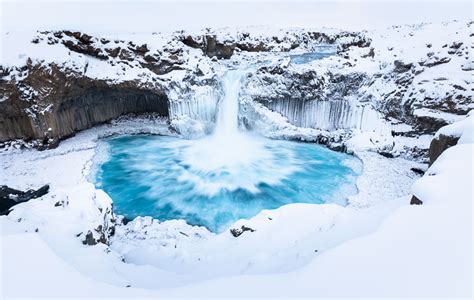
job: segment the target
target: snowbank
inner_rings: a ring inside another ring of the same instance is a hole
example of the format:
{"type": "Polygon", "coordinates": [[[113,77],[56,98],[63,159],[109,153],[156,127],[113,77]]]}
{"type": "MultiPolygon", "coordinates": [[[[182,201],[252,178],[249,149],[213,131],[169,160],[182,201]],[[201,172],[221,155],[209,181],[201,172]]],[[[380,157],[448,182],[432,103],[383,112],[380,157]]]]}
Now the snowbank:
{"type": "MultiPolygon", "coordinates": [[[[473,172],[465,166],[473,163],[473,143],[463,143],[446,150],[422,178],[413,186],[413,190],[425,203],[420,206],[410,206],[408,195],[393,201],[382,199],[365,209],[350,206],[346,208],[335,205],[289,205],[273,211],[264,211],[253,219],[238,221],[233,227],[244,225],[254,228],[256,232],[245,232],[237,239],[226,233],[216,236],[201,232],[202,237],[185,238],[199,232],[188,225],[174,221],[154,224],[152,220],[136,221],[119,230],[135,230],[133,242],[119,233],[115,249],[101,244],[92,247],[82,245],[69,229],[83,224],[65,208],[35,209],[46,206],[51,199],[44,197],[18,207],[9,217],[0,217],[1,227],[3,296],[161,296],[213,296],[217,297],[254,296],[286,297],[305,296],[363,296],[436,297],[469,296],[471,291],[473,172]],[[229,268],[239,270],[230,277],[229,268]],[[124,257],[117,253],[120,249],[127,253],[124,257]],[[122,263],[123,258],[134,263],[122,263]],[[62,213],[52,213],[56,209],[60,209],[62,213]],[[141,251],[129,251],[134,248],[141,251]]],[[[4,168],[10,177],[4,179],[17,182],[26,175],[13,170],[40,170],[53,181],[74,184],[83,176],[81,170],[70,172],[73,177],[53,175],[61,166],[47,158],[35,159],[36,151],[2,156],[3,167],[7,157],[19,163],[22,156],[26,161],[19,166],[4,168]]],[[[399,181],[400,163],[374,154],[360,153],[365,162],[366,171],[373,170],[372,162],[385,173],[390,168],[382,163],[390,163],[394,168],[394,186],[408,186],[399,181]],[[370,158],[363,155],[378,157],[378,162],[370,158]]],[[[363,197],[373,199],[385,193],[387,187],[373,180],[381,174],[376,172],[359,183],[363,197]],[[377,186],[380,191],[367,191],[366,186],[377,186]]],[[[76,162],[92,156],[92,150],[65,151],[67,144],[57,148],[57,158],[67,162],[74,157],[76,162]]],[[[79,139],[84,137],[79,136],[69,141],[77,146],[79,139]]],[[[80,201],[71,199],[77,205],[80,201]]]]}
{"type": "MultiPolygon", "coordinates": [[[[72,138],[62,142],[57,149],[40,152],[36,150],[11,150],[0,153],[2,168],[1,181],[14,187],[25,188],[47,183],[51,183],[51,192],[44,197],[16,206],[9,216],[0,218],[2,226],[2,245],[8,245],[2,253],[2,269],[8,274],[17,272],[16,267],[27,269],[30,275],[17,282],[14,276],[1,279],[8,287],[4,292],[6,296],[20,295],[24,296],[39,295],[49,296],[82,295],[87,290],[97,290],[98,294],[121,295],[120,287],[130,285],[135,288],[153,289],[142,293],[159,294],[165,289],[217,278],[248,274],[264,274],[294,270],[309,263],[322,252],[327,251],[346,240],[371,232],[392,209],[403,204],[402,200],[394,201],[389,200],[409,193],[408,187],[416,176],[409,168],[418,164],[402,160],[389,160],[374,154],[360,155],[366,166],[362,176],[358,179],[359,193],[348,207],[333,205],[288,205],[272,211],[264,211],[252,219],[239,221],[231,227],[239,228],[243,225],[254,228],[255,232],[246,232],[238,238],[233,237],[228,230],[216,236],[203,228],[191,226],[182,221],[161,222],[150,219],[138,219],[124,226],[117,220],[115,235],[108,246],[101,244],[94,246],[83,245],[86,232],[94,230],[105,221],[103,213],[110,205],[110,198],[88,182],[94,157],[98,137],[127,132],[138,133],[151,132],[169,134],[166,123],[142,120],[133,121],[125,119],[119,122],[85,131],[72,138]],[[46,274],[41,264],[25,265],[25,256],[52,263],[46,274]],[[57,272],[63,273],[60,277],[69,282],[64,289],[56,287],[57,272]],[[392,174],[383,186],[370,184],[388,173],[392,174]],[[12,256],[15,247],[22,247],[22,255],[12,256]],[[384,193],[387,197],[375,199],[368,196],[384,193]],[[36,248],[23,246],[31,238],[36,248]],[[27,292],[18,288],[19,284],[31,287],[27,292]],[[34,281],[39,276],[47,281],[34,281]],[[97,283],[92,287],[90,277],[97,283]],[[400,179],[405,183],[399,188],[400,179]],[[75,287],[68,287],[73,281],[75,287]]],[[[139,295],[143,292],[128,288],[131,294],[139,295]]]]}

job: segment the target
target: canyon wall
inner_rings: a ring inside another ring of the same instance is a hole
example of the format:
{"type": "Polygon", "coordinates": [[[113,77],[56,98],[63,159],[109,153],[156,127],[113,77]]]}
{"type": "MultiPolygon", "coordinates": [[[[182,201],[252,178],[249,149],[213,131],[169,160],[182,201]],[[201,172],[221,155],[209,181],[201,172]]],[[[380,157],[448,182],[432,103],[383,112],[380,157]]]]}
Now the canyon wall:
{"type": "Polygon", "coordinates": [[[15,139],[38,139],[43,144],[54,146],[57,142],[79,131],[110,120],[124,114],[153,112],[169,118],[170,124],[177,132],[191,135],[212,131],[219,102],[223,95],[220,83],[224,69],[263,63],[243,78],[240,96],[240,120],[262,116],[248,111],[250,105],[263,105],[275,115],[267,122],[285,122],[299,128],[307,128],[330,132],[340,129],[370,131],[391,135],[394,127],[397,135],[433,134],[441,127],[459,119],[474,107],[472,99],[472,78],[474,71],[471,50],[468,44],[472,22],[466,24],[453,22],[444,24],[394,27],[379,33],[337,31],[317,32],[300,29],[253,32],[244,29],[204,30],[196,35],[179,32],[168,35],[153,33],[145,37],[129,35],[130,40],[91,36],[80,32],[62,31],[39,32],[21,42],[15,34],[7,34],[2,39],[9,45],[0,66],[0,142],[15,139]],[[323,44],[332,47],[334,55],[315,61],[293,62],[295,55],[314,52],[323,44]],[[432,31],[443,35],[443,39],[433,40],[432,31]]]}
{"type": "Polygon", "coordinates": [[[31,65],[27,76],[20,84],[13,82],[2,82],[1,86],[5,99],[0,102],[0,141],[15,139],[36,139],[41,140],[44,147],[52,146],[60,140],[72,135],[76,132],[111,120],[125,114],[138,114],[148,112],[155,112],[162,116],[169,116],[167,95],[162,90],[141,88],[133,81],[116,84],[110,84],[104,81],[91,79],[61,70],[55,67],[46,69],[31,65]],[[25,95],[21,87],[36,91],[40,92],[25,95]]]}

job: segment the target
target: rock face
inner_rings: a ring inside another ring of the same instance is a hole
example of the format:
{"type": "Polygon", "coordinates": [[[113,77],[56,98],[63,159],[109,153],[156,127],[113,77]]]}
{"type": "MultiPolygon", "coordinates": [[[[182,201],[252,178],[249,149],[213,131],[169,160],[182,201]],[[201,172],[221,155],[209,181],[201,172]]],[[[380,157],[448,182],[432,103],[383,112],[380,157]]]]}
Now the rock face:
{"type": "Polygon", "coordinates": [[[102,80],[93,80],[68,70],[59,69],[56,65],[51,65],[47,68],[29,64],[27,68],[28,75],[22,82],[1,82],[0,86],[7,100],[0,102],[0,141],[20,138],[25,139],[42,139],[44,145],[54,145],[57,141],[72,135],[76,132],[111,120],[121,115],[133,113],[155,112],[163,116],[168,116],[168,104],[166,94],[160,89],[144,89],[135,82],[131,81],[118,84],[110,84],[102,80]],[[40,91],[32,94],[28,91],[40,91]]]}
{"type": "Polygon", "coordinates": [[[197,39],[191,36],[187,36],[181,41],[186,45],[190,47],[196,48],[200,48],[207,56],[228,59],[232,56],[236,47],[234,43],[223,43],[217,40],[216,36],[208,35],[204,35],[206,36],[198,37],[197,39]]]}
{"type": "Polygon", "coordinates": [[[450,147],[456,145],[460,137],[456,137],[447,135],[440,134],[440,135],[436,137],[431,141],[429,151],[429,162],[431,166],[434,162],[442,153],[444,151],[450,147]]]}
{"type": "Polygon", "coordinates": [[[317,72],[314,69],[282,64],[277,66],[262,67],[253,75],[246,79],[244,91],[244,97],[250,98],[249,102],[256,101],[287,118],[290,123],[299,127],[327,130],[347,129],[354,128],[362,129],[366,126],[366,122],[377,118],[376,113],[368,104],[361,105],[354,96],[369,77],[361,72],[349,72],[341,74],[328,69],[317,72]]]}
{"type": "Polygon", "coordinates": [[[147,44],[137,45],[131,41],[117,40],[112,41],[104,38],[98,38],[84,33],[67,31],[41,32],[30,42],[37,47],[43,47],[45,52],[61,53],[65,57],[57,60],[53,57],[46,59],[39,59],[33,56],[28,57],[24,65],[0,66],[0,142],[14,139],[39,140],[39,148],[54,147],[60,140],[72,135],[76,132],[111,120],[125,114],[155,113],[165,117],[169,115],[168,100],[165,90],[166,84],[155,77],[181,68],[183,62],[182,49],[175,47],[176,42],[171,41],[164,43],[161,49],[149,49],[147,44]]]}

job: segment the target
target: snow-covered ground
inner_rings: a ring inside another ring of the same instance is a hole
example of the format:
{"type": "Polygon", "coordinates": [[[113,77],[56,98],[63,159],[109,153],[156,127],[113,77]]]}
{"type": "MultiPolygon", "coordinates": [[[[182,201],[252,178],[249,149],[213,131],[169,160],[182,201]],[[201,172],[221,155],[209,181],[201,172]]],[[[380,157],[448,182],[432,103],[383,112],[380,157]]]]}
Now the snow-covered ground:
{"type": "MultiPolygon", "coordinates": [[[[357,183],[360,193],[351,200],[349,206],[297,204],[288,205],[272,211],[264,211],[252,219],[238,221],[232,228],[244,225],[256,230],[235,238],[228,231],[215,235],[203,228],[189,226],[183,221],[158,222],[149,218],[137,219],[125,225],[118,225],[110,246],[103,245],[87,246],[82,244],[82,237],[76,235],[95,225],[102,216],[96,207],[106,207],[111,199],[87,181],[98,137],[139,128],[138,133],[151,129],[148,123],[127,121],[88,130],[62,143],[57,149],[41,152],[30,150],[3,152],[1,158],[2,169],[1,182],[20,188],[35,187],[45,183],[51,183],[51,192],[45,196],[17,206],[7,217],[1,217],[2,292],[4,296],[161,296],[375,296],[468,296],[471,290],[472,236],[472,168],[465,167],[473,160],[472,117],[461,125],[450,125],[462,136],[463,143],[448,149],[415,184],[413,190],[425,203],[421,206],[409,206],[411,186],[418,176],[409,169],[420,165],[399,158],[389,159],[370,152],[357,153],[364,163],[364,170],[357,183]]],[[[159,120],[153,127],[156,133],[169,134],[159,120]]]]}

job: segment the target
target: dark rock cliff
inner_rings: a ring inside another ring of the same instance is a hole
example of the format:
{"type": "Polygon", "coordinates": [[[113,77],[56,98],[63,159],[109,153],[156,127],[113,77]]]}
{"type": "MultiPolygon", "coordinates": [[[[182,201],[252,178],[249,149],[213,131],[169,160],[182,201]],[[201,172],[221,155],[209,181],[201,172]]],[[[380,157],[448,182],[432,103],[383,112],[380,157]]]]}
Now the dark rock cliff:
{"type": "Polygon", "coordinates": [[[10,81],[0,81],[0,89],[6,100],[0,103],[0,141],[20,138],[25,139],[40,139],[45,144],[54,144],[59,140],[72,135],[76,132],[113,119],[124,114],[136,113],[155,112],[163,116],[168,116],[168,104],[166,95],[160,87],[143,88],[137,82],[131,81],[114,84],[101,80],[94,80],[68,70],[61,69],[53,64],[47,68],[37,65],[27,64],[28,76],[20,82],[10,81]]]}

